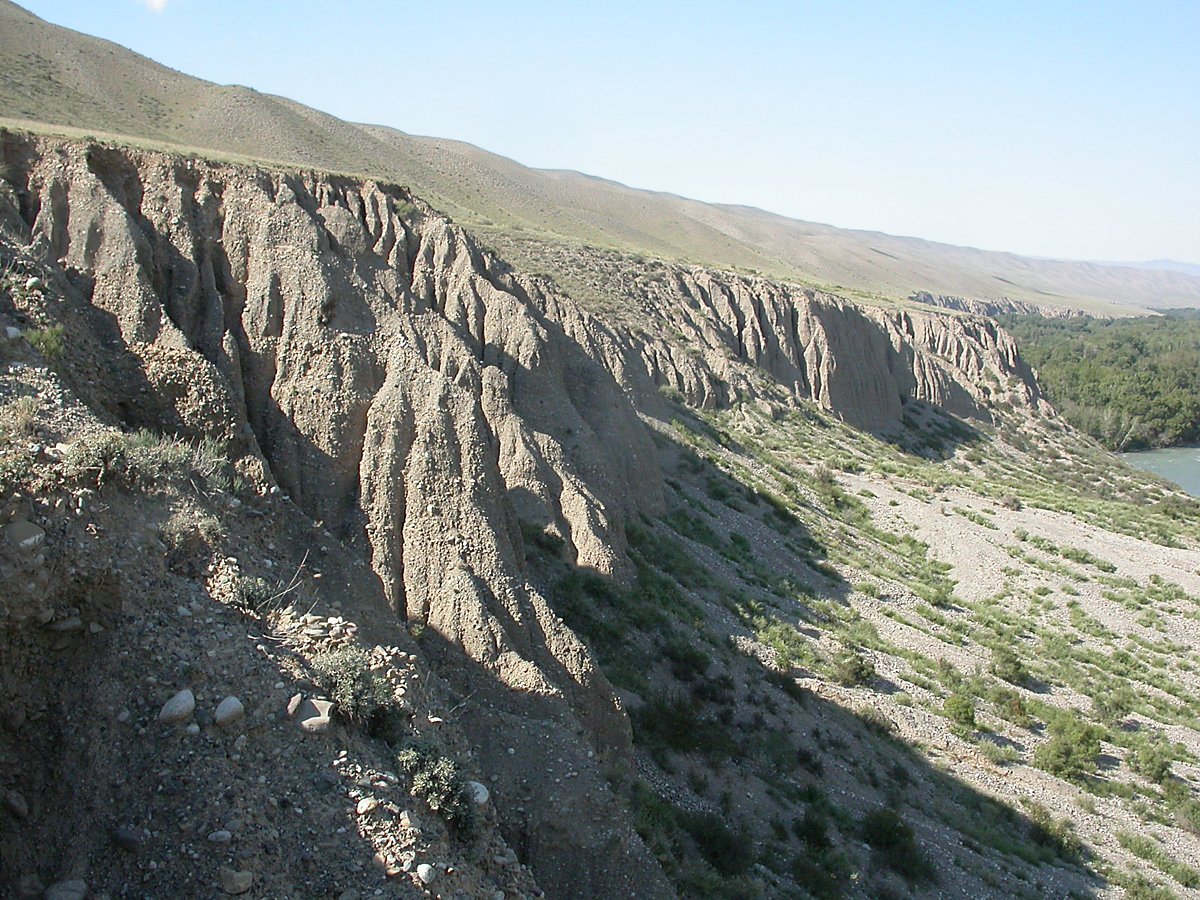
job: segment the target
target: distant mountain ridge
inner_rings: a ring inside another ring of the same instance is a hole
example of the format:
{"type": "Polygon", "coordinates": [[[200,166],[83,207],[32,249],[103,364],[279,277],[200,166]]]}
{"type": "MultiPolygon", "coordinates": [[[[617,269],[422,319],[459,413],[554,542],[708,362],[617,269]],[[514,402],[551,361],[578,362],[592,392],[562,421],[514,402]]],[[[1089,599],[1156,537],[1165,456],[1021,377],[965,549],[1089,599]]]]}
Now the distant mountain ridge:
{"type": "Polygon", "coordinates": [[[1175,272],[1200,277],[1200,264],[1186,262],[1168,259],[1158,259],[1149,261],[1131,262],[1120,262],[1100,263],[1105,265],[1119,266],[1133,268],[1175,272]]]}
{"type": "Polygon", "coordinates": [[[1200,306],[1200,275],[1193,271],[1044,260],[801,221],[749,207],[712,204],[635,188],[571,171],[533,169],[462,142],[410,135],[386,126],[352,124],[295,102],[242,87],[217,85],[179,73],[112,43],[47,23],[7,0],[0,0],[0,118],[17,127],[51,125],[70,134],[97,133],[159,145],[176,145],[203,155],[219,154],[324,170],[361,174],[407,184],[424,199],[483,236],[494,233],[569,245],[578,243],[729,269],[753,270],[781,280],[797,281],[867,298],[903,299],[921,291],[936,295],[1017,300],[1052,308],[1068,307],[1119,315],[1151,308],[1200,306]]]}

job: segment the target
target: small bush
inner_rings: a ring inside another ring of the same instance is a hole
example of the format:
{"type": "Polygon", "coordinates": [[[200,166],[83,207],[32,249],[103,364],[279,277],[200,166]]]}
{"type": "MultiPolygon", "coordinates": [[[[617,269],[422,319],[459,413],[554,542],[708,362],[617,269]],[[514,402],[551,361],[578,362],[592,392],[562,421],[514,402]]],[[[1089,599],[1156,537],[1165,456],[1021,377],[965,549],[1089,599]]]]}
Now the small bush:
{"type": "Polygon", "coordinates": [[[1014,685],[1022,685],[1028,680],[1028,673],[1020,658],[1010,647],[1001,646],[993,649],[991,671],[999,678],[1014,685]]]}
{"type": "Polygon", "coordinates": [[[682,634],[678,632],[672,632],[666,639],[663,646],[663,654],[670,663],[672,674],[678,679],[684,681],[693,681],[704,675],[711,663],[709,656],[697,647],[682,634]]]}
{"type": "Polygon", "coordinates": [[[726,827],[721,816],[709,813],[683,813],[684,826],[694,841],[698,850],[707,862],[722,875],[729,877],[741,874],[748,870],[755,860],[751,837],[744,829],[732,830],[726,827]]]}
{"type": "Polygon", "coordinates": [[[983,756],[996,765],[1004,765],[1019,760],[1019,754],[1013,746],[1008,744],[999,744],[987,739],[980,741],[977,746],[983,756]]]}
{"type": "Polygon", "coordinates": [[[691,698],[676,694],[655,696],[643,706],[631,710],[630,716],[635,742],[654,751],[671,750],[681,753],[696,752],[711,760],[725,759],[740,755],[742,751],[728,729],[721,727],[705,716],[702,706],[691,698]]]}
{"type": "Polygon", "coordinates": [[[1036,750],[1033,757],[1033,764],[1051,774],[1067,780],[1080,780],[1095,772],[1101,750],[1100,743],[1103,733],[1101,728],[1083,721],[1076,713],[1058,716],[1049,722],[1050,739],[1036,750]]]}
{"type": "Polygon", "coordinates": [[[40,405],[36,397],[24,396],[4,406],[0,411],[0,440],[5,441],[33,436],[35,424],[40,405]]]}
{"type": "Polygon", "coordinates": [[[64,348],[63,329],[61,325],[25,332],[25,338],[30,345],[48,360],[52,360],[60,356],[64,348]]]}
{"type": "Polygon", "coordinates": [[[876,672],[873,662],[857,651],[849,648],[838,654],[833,663],[833,676],[838,683],[847,686],[854,686],[861,685],[871,682],[876,676],[876,672]]]}
{"type": "Polygon", "coordinates": [[[269,605],[276,595],[276,591],[264,578],[243,576],[239,579],[235,589],[236,593],[233,603],[239,608],[247,613],[259,612],[269,605]]]}
{"type": "Polygon", "coordinates": [[[967,729],[974,729],[976,724],[974,700],[962,693],[952,693],[945,701],[943,705],[943,711],[946,717],[954,724],[967,729]]]}
{"type": "Polygon", "coordinates": [[[445,818],[448,824],[461,834],[470,834],[476,826],[476,813],[465,790],[465,781],[456,762],[432,744],[417,744],[404,749],[396,757],[398,767],[411,778],[411,793],[425,802],[445,818]]]}
{"type": "Polygon", "coordinates": [[[1132,689],[1127,685],[1121,685],[1106,690],[1096,696],[1093,700],[1093,711],[1098,718],[1109,724],[1117,724],[1126,718],[1136,707],[1137,699],[1132,689]]]}
{"type": "Polygon", "coordinates": [[[1163,784],[1171,776],[1172,756],[1170,748],[1160,739],[1145,739],[1133,747],[1126,760],[1131,770],[1157,784],[1163,784]]]}
{"type": "Polygon", "coordinates": [[[827,819],[820,811],[809,808],[802,817],[795,818],[792,826],[794,834],[807,846],[816,851],[827,850],[832,846],[827,819]]]}
{"type": "Polygon", "coordinates": [[[64,468],[69,478],[101,486],[113,480],[129,488],[145,488],[167,481],[186,481],[198,488],[213,490],[228,490],[236,487],[236,479],[221,447],[213,441],[205,440],[196,445],[143,430],[131,433],[107,432],[73,443],[64,460],[64,468]]]}
{"type": "Polygon", "coordinates": [[[1062,858],[1069,860],[1078,859],[1083,847],[1081,842],[1074,830],[1074,825],[1069,818],[1055,820],[1050,812],[1043,804],[1022,797],[1022,803],[1025,807],[1030,820],[1029,837],[1036,845],[1050,849],[1062,858]]]}
{"type": "Polygon", "coordinates": [[[995,704],[998,715],[1008,721],[1020,727],[1027,728],[1033,724],[1033,720],[1025,706],[1024,701],[1020,694],[1015,691],[1005,688],[1000,688],[988,693],[989,699],[995,704]]]}
{"type": "Polygon", "coordinates": [[[1173,859],[1162,845],[1150,837],[1121,830],[1117,835],[1118,842],[1123,848],[1154,865],[1158,870],[1168,875],[1185,888],[1200,888],[1200,872],[1185,863],[1173,859]]]}
{"type": "Polygon", "coordinates": [[[352,722],[364,725],[374,731],[381,727],[395,705],[393,689],[385,678],[371,669],[369,656],[357,646],[347,646],[340,649],[323,652],[314,658],[312,665],[318,682],[336,704],[338,713],[352,722]]]}
{"type": "Polygon", "coordinates": [[[913,830],[894,809],[882,807],[866,813],[860,822],[860,833],[864,841],[872,848],[878,861],[910,881],[923,881],[933,879],[933,870],[917,846],[913,830]]]}
{"type": "Polygon", "coordinates": [[[831,850],[811,851],[797,855],[792,859],[791,874],[794,880],[803,887],[807,893],[818,900],[838,900],[846,895],[848,887],[852,884],[852,867],[848,859],[842,854],[831,850]]]}
{"type": "Polygon", "coordinates": [[[540,526],[522,519],[518,522],[526,552],[534,548],[556,558],[562,555],[565,545],[563,539],[548,526],[540,526]]]}

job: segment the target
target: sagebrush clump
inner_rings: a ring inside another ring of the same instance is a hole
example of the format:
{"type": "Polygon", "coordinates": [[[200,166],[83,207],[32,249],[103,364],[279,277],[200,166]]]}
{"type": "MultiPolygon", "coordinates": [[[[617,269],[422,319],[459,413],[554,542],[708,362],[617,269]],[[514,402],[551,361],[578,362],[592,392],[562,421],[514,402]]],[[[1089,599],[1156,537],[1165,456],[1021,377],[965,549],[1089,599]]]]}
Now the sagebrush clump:
{"type": "Polygon", "coordinates": [[[337,705],[338,712],[350,721],[378,731],[395,704],[394,692],[388,681],[380,674],[372,670],[369,656],[357,646],[347,646],[342,648],[321,653],[313,659],[313,669],[318,681],[337,705]]]}
{"type": "Polygon", "coordinates": [[[406,748],[398,753],[396,759],[398,768],[411,778],[411,793],[424,801],[434,810],[440,813],[453,828],[461,834],[469,834],[476,827],[476,815],[465,787],[465,780],[456,762],[437,747],[430,744],[418,744],[406,748]]]}

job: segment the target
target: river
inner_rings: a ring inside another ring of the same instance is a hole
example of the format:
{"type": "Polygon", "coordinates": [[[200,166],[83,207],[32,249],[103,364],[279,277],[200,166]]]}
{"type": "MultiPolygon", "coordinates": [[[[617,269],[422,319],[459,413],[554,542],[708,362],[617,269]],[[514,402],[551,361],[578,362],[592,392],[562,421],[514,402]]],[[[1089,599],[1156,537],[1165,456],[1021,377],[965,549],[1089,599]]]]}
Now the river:
{"type": "Polygon", "coordinates": [[[1153,450],[1118,454],[1120,458],[1132,466],[1158,475],[1173,481],[1194,497],[1200,497],[1200,447],[1184,447],[1153,450]]]}

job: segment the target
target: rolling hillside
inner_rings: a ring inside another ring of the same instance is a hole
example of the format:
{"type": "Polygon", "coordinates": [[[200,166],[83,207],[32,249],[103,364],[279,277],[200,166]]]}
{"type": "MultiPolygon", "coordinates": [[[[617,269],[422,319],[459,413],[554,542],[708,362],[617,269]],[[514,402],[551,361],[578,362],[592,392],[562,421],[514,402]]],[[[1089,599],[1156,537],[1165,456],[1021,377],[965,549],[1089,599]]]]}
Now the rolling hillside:
{"type": "Polygon", "coordinates": [[[794,220],[753,208],[708,204],[667,194],[639,190],[575,172],[532,169],[465,143],[410,135],[388,127],[352,124],[293,102],[243,87],[216,85],[176,72],[112,43],[50,25],[6,0],[0,0],[0,121],[72,134],[115,134],[153,145],[172,145],[224,155],[360,174],[406,183],[435,206],[484,237],[594,246],[726,268],[739,268],[870,297],[905,298],[916,292],[994,299],[1003,298],[1103,312],[1200,305],[1200,278],[1188,272],[1036,259],[794,220]]]}

